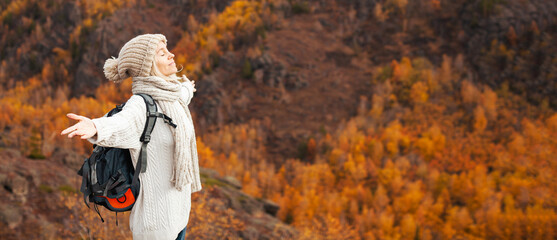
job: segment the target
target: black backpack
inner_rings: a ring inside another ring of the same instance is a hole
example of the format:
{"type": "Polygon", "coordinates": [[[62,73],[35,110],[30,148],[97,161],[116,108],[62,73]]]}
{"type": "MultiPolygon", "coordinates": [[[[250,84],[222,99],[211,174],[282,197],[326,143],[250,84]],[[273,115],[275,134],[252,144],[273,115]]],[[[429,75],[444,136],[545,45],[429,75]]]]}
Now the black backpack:
{"type": "MultiPolygon", "coordinates": [[[[139,94],[144,100],[147,107],[147,118],[144,129],[140,139],[142,143],[138,161],[136,167],[137,171],[134,169],[129,149],[113,148],[94,145],[92,155],[85,160],[81,168],[78,173],[82,178],[82,182],[80,190],[83,194],[85,204],[89,207],[88,201],[94,203],[94,208],[103,222],[105,221],[100,214],[97,205],[101,205],[114,212],[123,212],[131,210],[138,196],[140,187],[139,174],[145,172],[147,163],[147,144],[149,143],[157,118],[163,118],[165,122],[175,128],[176,126],[169,117],[161,113],[157,112],[157,107],[152,97],[146,94],[139,94]]],[[[125,103],[117,106],[108,113],[106,117],[110,117],[123,109],[125,103]]]]}

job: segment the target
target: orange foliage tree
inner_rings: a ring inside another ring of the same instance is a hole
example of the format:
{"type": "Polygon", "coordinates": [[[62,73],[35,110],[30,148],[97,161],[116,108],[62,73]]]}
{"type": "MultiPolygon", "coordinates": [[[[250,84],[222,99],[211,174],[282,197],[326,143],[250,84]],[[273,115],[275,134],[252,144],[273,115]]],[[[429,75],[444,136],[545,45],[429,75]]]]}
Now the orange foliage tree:
{"type": "MultiPolygon", "coordinates": [[[[534,106],[523,107],[525,100],[504,90],[493,90],[486,86],[475,85],[463,79],[464,75],[457,71],[449,57],[445,57],[441,67],[437,69],[423,59],[395,61],[389,66],[380,68],[372,80],[378,90],[374,96],[368,114],[358,115],[338,128],[337,132],[315,137],[316,156],[313,165],[289,158],[275,173],[260,159],[255,164],[253,158],[238,157],[249,149],[242,147],[242,132],[258,131],[260,123],[226,128],[208,139],[224,136],[221,143],[216,142],[211,152],[212,158],[223,160],[212,167],[243,180],[244,190],[258,196],[268,197],[280,205],[278,216],[299,229],[301,236],[368,239],[446,239],[456,238],[477,239],[553,239],[556,235],[557,223],[555,182],[551,180],[557,169],[553,161],[557,148],[556,142],[551,140],[557,136],[557,114],[539,110],[537,115],[534,106]],[[242,165],[231,172],[229,165],[242,165]],[[224,157],[213,157],[225,153],[224,157]]],[[[264,152],[264,148],[250,146],[260,152],[264,152]]],[[[265,155],[256,153],[257,158],[265,155]]],[[[252,141],[259,138],[251,136],[252,141]]]]}

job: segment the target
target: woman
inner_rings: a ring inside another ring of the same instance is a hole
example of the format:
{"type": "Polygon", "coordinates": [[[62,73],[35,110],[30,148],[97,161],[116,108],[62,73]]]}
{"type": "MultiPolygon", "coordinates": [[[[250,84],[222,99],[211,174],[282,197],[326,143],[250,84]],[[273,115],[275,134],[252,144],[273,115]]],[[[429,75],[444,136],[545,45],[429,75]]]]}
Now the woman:
{"type": "MultiPolygon", "coordinates": [[[[122,47],[117,58],[108,59],[104,66],[104,74],[110,80],[117,83],[132,76],[132,90],[133,94],[144,93],[151,95],[155,101],[159,112],[166,114],[178,125],[174,129],[158,118],[147,150],[147,170],[139,175],[141,186],[140,192],[130,215],[130,227],[134,239],[184,239],[191,206],[191,193],[201,190],[194,126],[188,105],[196,90],[194,83],[185,77],[176,77],[177,69],[173,55],[166,47],[167,40],[162,34],[145,34],[133,38],[122,47]]],[[[134,95],[127,101],[122,111],[112,116],[93,119],[70,113],[68,117],[80,122],[64,130],[61,134],[68,134],[68,137],[78,136],[100,146],[123,148],[128,148],[136,165],[141,145],[140,139],[146,119],[146,106],[142,97],[134,95]]]]}

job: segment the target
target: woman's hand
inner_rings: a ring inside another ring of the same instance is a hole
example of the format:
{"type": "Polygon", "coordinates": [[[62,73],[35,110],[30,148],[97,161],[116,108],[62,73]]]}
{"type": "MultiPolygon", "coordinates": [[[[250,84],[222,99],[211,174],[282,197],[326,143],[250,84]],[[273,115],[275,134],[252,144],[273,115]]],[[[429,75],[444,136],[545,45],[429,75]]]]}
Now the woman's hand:
{"type": "Polygon", "coordinates": [[[70,113],[66,116],[71,119],[78,120],[79,122],[61,132],[61,136],[69,133],[68,138],[71,138],[76,135],[81,136],[81,139],[86,139],[95,136],[97,132],[97,130],[92,120],[86,117],[78,115],[71,113],[70,113]]]}

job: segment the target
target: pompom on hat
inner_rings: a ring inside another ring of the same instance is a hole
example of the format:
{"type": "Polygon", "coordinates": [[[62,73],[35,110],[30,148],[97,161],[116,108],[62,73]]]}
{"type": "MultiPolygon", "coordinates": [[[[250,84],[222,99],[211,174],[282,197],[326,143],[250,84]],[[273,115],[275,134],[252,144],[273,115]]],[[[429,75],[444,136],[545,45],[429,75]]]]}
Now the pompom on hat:
{"type": "Polygon", "coordinates": [[[153,61],[157,46],[160,41],[163,41],[167,45],[167,40],[165,36],[161,34],[144,34],[135,37],[127,42],[121,49],[117,58],[114,57],[107,59],[104,65],[104,73],[107,79],[116,83],[118,83],[130,77],[145,77],[149,76],[153,65],[153,61]]]}

